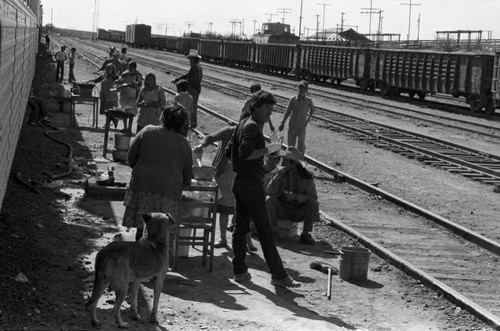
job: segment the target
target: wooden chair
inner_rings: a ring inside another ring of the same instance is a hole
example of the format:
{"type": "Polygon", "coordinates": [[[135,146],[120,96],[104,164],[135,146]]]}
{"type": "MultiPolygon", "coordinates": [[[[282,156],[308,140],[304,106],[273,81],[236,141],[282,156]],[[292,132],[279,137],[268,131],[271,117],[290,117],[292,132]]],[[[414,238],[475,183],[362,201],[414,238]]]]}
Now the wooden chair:
{"type": "Polygon", "coordinates": [[[179,255],[179,246],[184,245],[195,247],[196,246],[202,246],[202,265],[205,266],[207,261],[207,256],[210,258],[209,271],[213,271],[214,246],[217,208],[218,194],[218,187],[215,182],[197,182],[188,187],[184,187],[183,191],[188,192],[187,196],[182,199],[177,219],[178,224],[176,234],[174,260],[174,270],[177,270],[177,263],[179,255]],[[197,234],[197,230],[202,230],[200,235],[197,234]],[[185,230],[191,230],[187,235],[185,230]]]}

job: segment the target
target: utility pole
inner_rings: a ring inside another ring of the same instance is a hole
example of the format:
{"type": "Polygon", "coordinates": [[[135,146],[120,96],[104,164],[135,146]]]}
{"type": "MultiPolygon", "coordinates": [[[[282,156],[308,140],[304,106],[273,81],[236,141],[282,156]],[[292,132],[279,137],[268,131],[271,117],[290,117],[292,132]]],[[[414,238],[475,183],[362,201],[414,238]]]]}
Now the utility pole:
{"type": "Polygon", "coordinates": [[[418,20],[418,24],[417,37],[417,41],[419,41],[420,26],[421,22],[420,18],[420,14],[419,12],[418,20]]]}
{"type": "Polygon", "coordinates": [[[405,5],[409,6],[409,16],[408,33],[407,38],[408,44],[410,40],[411,24],[411,16],[412,6],[420,6],[420,4],[414,4],[413,5],[412,0],[409,0],[409,3],[401,3],[401,5],[405,5]]]}
{"type": "Polygon", "coordinates": [[[269,17],[268,22],[272,22],[273,16],[277,14],[267,13],[264,15],[269,15],[269,17]]]}
{"type": "Polygon", "coordinates": [[[160,35],[160,31],[163,30],[163,25],[162,23],[158,23],[156,24],[157,28],[157,34],[160,35]]]}
{"type": "Polygon", "coordinates": [[[186,21],[188,22],[185,22],[185,24],[187,27],[189,32],[189,36],[191,36],[191,27],[195,25],[194,24],[193,22],[186,21]]]}
{"type": "Polygon", "coordinates": [[[379,15],[379,26],[380,24],[380,15],[383,10],[377,8],[373,8],[372,6],[372,2],[370,2],[370,8],[360,8],[363,10],[369,10],[367,11],[363,11],[359,13],[364,14],[368,14],[370,15],[369,24],[369,35],[371,35],[372,19],[372,14],[374,13],[378,13],[379,15]]]}
{"type": "Polygon", "coordinates": [[[235,27],[237,23],[238,25],[238,20],[234,19],[232,20],[230,20],[230,22],[232,25],[232,32],[231,36],[234,37],[235,35],[235,27]]]}
{"type": "Polygon", "coordinates": [[[255,36],[256,30],[256,22],[258,21],[254,20],[253,21],[254,24],[253,29],[253,33],[255,36]]]}
{"type": "Polygon", "coordinates": [[[323,7],[323,40],[326,40],[325,21],[325,8],[327,5],[331,5],[332,4],[321,3],[317,3],[317,5],[322,5],[323,7]]]}
{"type": "MultiPolygon", "coordinates": [[[[100,3],[99,5],[99,0],[95,0],[94,3],[93,23],[92,26],[92,32],[95,32],[95,37],[97,40],[98,29],[99,11],[100,3]]],[[[52,8],[51,10],[51,23],[52,21],[52,8]]]]}
{"type": "Polygon", "coordinates": [[[280,13],[283,14],[282,22],[284,25],[285,21],[285,15],[286,13],[290,13],[292,12],[291,9],[287,8],[278,8],[277,13],[280,14],[280,13]]]}
{"type": "Polygon", "coordinates": [[[210,35],[212,31],[212,28],[213,22],[209,22],[208,24],[207,22],[207,30],[210,35]]]}
{"type": "Polygon", "coordinates": [[[317,17],[316,32],[316,40],[320,39],[319,38],[319,16],[321,15],[317,14],[316,17],[317,17]]]}
{"type": "Polygon", "coordinates": [[[340,26],[341,32],[343,32],[344,20],[344,18],[345,12],[341,12],[341,28],[340,26]]]}
{"type": "Polygon", "coordinates": [[[303,0],[301,0],[300,14],[299,19],[299,40],[300,42],[301,33],[302,17],[303,19],[302,15],[303,5],[303,0]]]}
{"type": "Polygon", "coordinates": [[[168,32],[168,23],[165,23],[165,36],[169,35],[167,34],[168,32]]]}

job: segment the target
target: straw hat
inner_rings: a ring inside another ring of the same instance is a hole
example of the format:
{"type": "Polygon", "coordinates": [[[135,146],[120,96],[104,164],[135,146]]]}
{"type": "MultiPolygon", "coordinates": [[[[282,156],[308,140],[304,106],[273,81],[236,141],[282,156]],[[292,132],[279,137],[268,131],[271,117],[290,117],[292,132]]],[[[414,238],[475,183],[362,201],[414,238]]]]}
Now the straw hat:
{"type": "Polygon", "coordinates": [[[194,49],[190,49],[188,55],[186,55],[187,58],[192,57],[196,57],[201,59],[201,57],[198,53],[198,50],[194,49]]]}
{"type": "Polygon", "coordinates": [[[289,146],[283,155],[280,155],[282,158],[291,160],[303,166],[302,162],[303,156],[301,152],[295,147],[293,146],[289,146]]]}

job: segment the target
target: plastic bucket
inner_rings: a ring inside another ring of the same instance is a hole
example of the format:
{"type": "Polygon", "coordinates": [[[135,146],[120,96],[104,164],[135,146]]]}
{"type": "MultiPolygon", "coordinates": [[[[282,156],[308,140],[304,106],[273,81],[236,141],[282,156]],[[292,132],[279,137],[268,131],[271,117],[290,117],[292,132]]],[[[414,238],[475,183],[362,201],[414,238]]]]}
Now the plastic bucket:
{"type": "MultiPolygon", "coordinates": [[[[190,245],[179,245],[178,248],[178,257],[188,257],[189,255],[189,249],[190,245]]],[[[192,236],[192,230],[194,229],[188,228],[180,228],[179,231],[179,235],[184,237],[185,236],[192,236]]]]}
{"type": "Polygon", "coordinates": [[[363,281],[367,279],[369,260],[370,252],[367,248],[345,246],[340,248],[340,255],[339,278],[348,281],[363,281]]]}
{"type": "Polygon", "coordinates": [[[128,151],[130,145],[131,137],[126,135],[120,134],[115,134],[115,149],[118,150],[124,151],[128,151]]]}

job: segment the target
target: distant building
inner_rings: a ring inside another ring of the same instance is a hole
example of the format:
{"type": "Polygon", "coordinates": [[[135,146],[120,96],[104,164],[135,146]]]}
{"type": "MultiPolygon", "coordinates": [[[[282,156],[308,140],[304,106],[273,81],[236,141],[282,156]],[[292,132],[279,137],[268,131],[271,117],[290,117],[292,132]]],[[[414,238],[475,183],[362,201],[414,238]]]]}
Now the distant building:
{"type": "Polygon", "coordinates": [[[297,43],[300,38],[291,32],[289,24],[284,24],[277,22],[275,23],[263,23],[261,32],[254,34],[252,40],[256,43],[297,43]]]}

